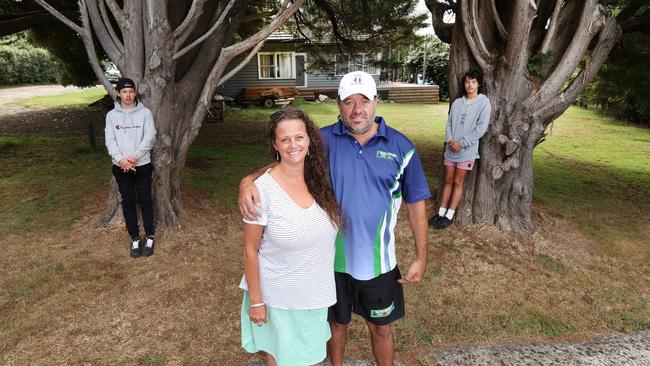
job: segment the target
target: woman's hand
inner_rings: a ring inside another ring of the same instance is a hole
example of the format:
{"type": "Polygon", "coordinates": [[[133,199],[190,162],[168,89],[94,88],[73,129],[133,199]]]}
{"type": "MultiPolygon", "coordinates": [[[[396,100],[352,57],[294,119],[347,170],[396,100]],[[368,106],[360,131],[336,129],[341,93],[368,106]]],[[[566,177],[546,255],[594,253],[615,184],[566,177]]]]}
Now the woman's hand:
{"type": "Polygon", "coordinates": [[[458,141],[454,140],[452,140],[448,141],[449,150],[455,153],[459,152],[462,148],[462,147],[458,141]]]}
{"type": "Polygon", "coordinates": [[[262,305],[264,306],[254,307],[250,307],[249,310],[249,317],[253,323],[254,323],[259,326],[261,326],[265,323],[267,322],[266,309],[266,305],[262,305]]]}

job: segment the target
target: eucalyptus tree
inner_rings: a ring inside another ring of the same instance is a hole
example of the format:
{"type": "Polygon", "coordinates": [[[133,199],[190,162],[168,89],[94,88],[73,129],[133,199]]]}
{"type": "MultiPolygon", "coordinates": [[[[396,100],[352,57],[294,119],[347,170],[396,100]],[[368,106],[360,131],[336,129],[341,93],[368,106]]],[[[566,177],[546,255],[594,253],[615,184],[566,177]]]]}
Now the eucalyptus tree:
{"type": "MultiPolygon", "coordinates": [[[[130,0],[119,3],[115,0],[78,0],[79,19],[75,19],[64,15],[44,0],[35,1],[76,33],[82,39],[92,70],[111,96],[116,96],[116,91],[104,74],[97,53],[101,51],[120,69],[123,75],[131,78],[136,82],[141,99],[152,111],[158,132],[152,157],[155,162],[153,187],[156,217],[159,225],[179,225],[182,208],[180,182],[189,147],[196,138],[216,88],[241,69],[258,51],[267,37],[289,19],[299,8],[304,0],[263,1],[229,0],[218,1],[196,0],[130,0]],[[235,67],[227,67],[235,57],[247,54],[235,67]],[[102,50],[97,50],[94,45],[100,45],[102,50]]],[[[113,180],[109,190],[108,208],[101,222],[106,223],[119,219],[118,191],[113,180]]]]}
{"type": "Polygon", "coordinates": [[[492,107],[492,116],[488,131],[482,139],[479,152],[481,157],[473,172],[468,175],[462,200],[455,218],[458,224],[486,223],[493,224],[506,231],[526,233],[534,230],[531,207],[533,192],[533,149],[545,139],[547,126],[571,105],[594,77],[623,32],[637,31],[648,27],[650,20],[646,1],[631,0],[619,7],[605,7],[596,0],[487,0],[459,1],[425,0],[431,13],[434,30],[440,39],[451,45],[449,71],[449,89],[451,99],[460,96],[461,77],[468,69],[477,68],[483,71],[492,107]]]}

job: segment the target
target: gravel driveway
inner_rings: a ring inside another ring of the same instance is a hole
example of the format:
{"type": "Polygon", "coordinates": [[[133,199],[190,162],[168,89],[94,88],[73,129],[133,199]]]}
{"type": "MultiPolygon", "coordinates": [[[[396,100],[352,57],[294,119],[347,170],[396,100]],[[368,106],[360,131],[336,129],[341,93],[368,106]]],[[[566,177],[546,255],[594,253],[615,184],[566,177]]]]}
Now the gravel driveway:
{"type": "Polygon", "coordinates": [[[37,86],[29,86],[8,88],[0,89],[0,113],[4,114],[22,111],[27,108],[11,104],[20,99],[24,99],[36,96],[55,95],[64,93],[77,92],[88,90],[88,88],[84,88],[84,89],[72,86],[65,87],[60,85],[41,85],[37,86]]]}

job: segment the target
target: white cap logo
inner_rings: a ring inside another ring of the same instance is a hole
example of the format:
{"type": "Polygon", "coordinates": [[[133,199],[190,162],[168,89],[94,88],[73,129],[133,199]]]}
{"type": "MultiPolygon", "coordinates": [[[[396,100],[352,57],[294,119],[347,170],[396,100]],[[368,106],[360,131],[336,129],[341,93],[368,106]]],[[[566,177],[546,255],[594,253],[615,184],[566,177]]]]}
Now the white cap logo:
{"type": "Polygon", "coordinates": [[[344,100],[351,95],[356,94],[361,94],[372,101],[377,95],[375,79],[368,73],[361,71],[355,71],[344,75],[340,82],[338,92],[340,100],[344,100]]]}

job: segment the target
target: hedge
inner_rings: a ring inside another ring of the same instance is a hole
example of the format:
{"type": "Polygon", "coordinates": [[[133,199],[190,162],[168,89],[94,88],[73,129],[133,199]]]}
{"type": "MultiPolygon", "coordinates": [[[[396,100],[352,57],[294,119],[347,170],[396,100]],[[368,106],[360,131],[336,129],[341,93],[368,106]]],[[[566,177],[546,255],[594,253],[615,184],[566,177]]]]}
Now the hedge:
{"type": "Polygon", "coordinates": [[[22,47],[11,45],[0,45],[0,85],[27,84],[57,83],[60,79],[60,67],[47,50],[30,46],[22,47]]]}

